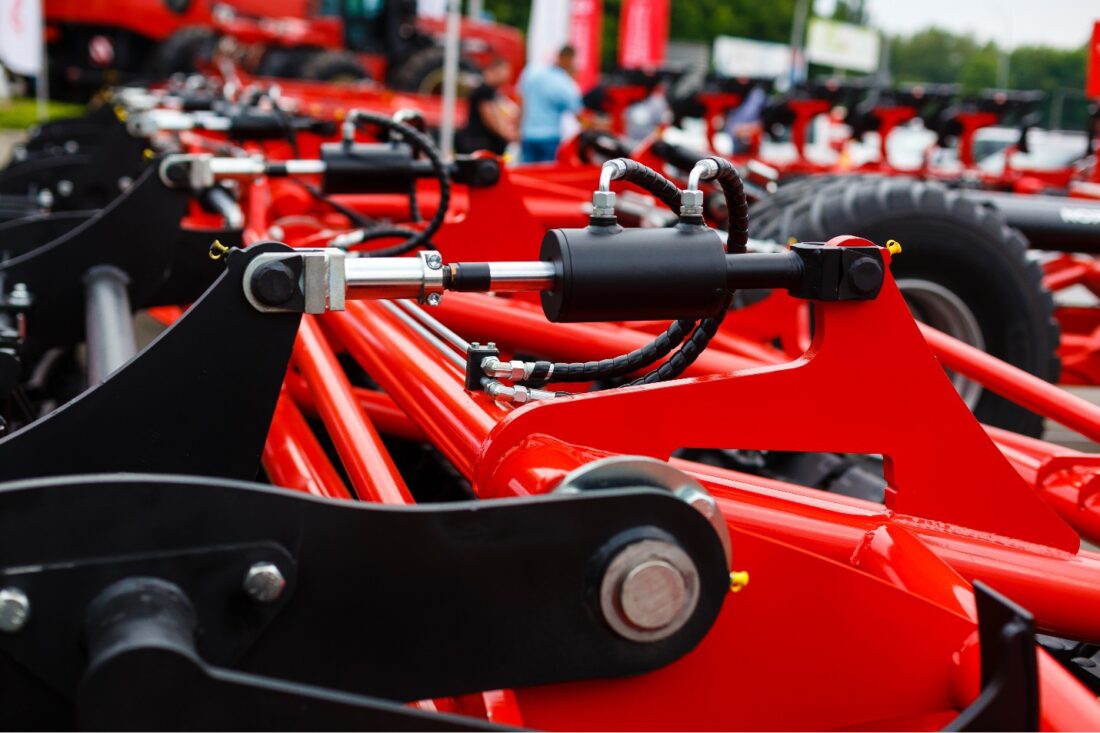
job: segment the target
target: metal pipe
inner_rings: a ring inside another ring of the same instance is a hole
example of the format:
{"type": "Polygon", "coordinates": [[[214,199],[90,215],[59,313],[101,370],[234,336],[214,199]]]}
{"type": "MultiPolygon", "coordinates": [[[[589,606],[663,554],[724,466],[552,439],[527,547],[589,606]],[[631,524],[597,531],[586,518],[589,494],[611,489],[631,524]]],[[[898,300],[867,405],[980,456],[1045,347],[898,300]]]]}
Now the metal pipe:
{"type": "Polygon", "coordinates": [[[89,269],[84,276],[88,384],[97,385],[133,357],[137,350],[133,327],[133,319],[127,290],[129,279],[125,272],[112,265],[100,265],[89,269]]]}
{"type": "Polygon", "coordinates": [[[380,437],[357,403],[346,375],[325,340],[318,323],[308,315],[302,321],[292,356],[314,395],[318,411],[332,439],[338,454],[358,497],[363,500],[394,504],[414,503],[412,497],[381,441],[380,437]]]}
{"type": "Polygon", "coordinates": [[[470,343],[419,307],[411,300],[397,300],[396,303],[412,316],[452,345],[464,354],[469,350],[470,343]]]}
{"type": "Polygon", "coordinates": [[[442,108],[442,115],[440,127],[440,153],[443,160],[450,160],[454,151],[456,120],[456,107],[459,66],[461,23],[461,0],[447,0],[447,18],[445,27],[442,108]]]}
{"type": "Polygon", "coordinates": [[[550,262],[533,261],[529,262],[488,262],[490,274],[490,292],[514,292],[551,290],[555,287],[556,275],[555,265],[550,262]]]}
{"type": "Polygon", "coordinates": [[[206,190],[202,195],[204,202],[212,209],[218,213],[224,218],[227,229],[243,229],[245,225],[245,218],[239,204],[227,190],[219,186],[215,186],[206,190]]]}
{"type": "MultiPolygon", "coordinates": [[[[425,268],[420,259],[412,257],[388,257],[386,258],[350,258],[345,261],[345,268],[348,299],[375,299],[420,298],[425,290],[425,268]]],[[[439,285],[438,290],[442,290],[442,271],[435,270],[439,277],[439,285]]]]}
{"type": "Polygon", "coordinates": [[[287,175],[313,175],[325,173],[326,165],[324,161],[320,160],[288,160],[280,164],[285,168],[287,175]]]}
{"type": "Polygon", "coordinates": [[[413,318],[392,302],[388,301],[380,301],[380,305],[388,310],[397,318],[435,348],[441,356],[449,360],[461,369],[465,368],[466,360],[458,354],[445,343],[423,325],[413,318]]]}

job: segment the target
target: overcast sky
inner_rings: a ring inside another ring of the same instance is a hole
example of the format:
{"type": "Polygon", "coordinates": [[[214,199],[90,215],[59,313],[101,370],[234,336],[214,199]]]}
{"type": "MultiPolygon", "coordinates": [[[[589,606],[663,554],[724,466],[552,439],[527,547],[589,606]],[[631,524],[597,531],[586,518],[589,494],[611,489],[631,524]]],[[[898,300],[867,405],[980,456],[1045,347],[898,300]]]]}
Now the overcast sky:
{"type": "MultiPolygon", "coordinates": [[[[1100,0],[944,0],[866,0],[873,25],[891,33],[908,34],[933,25],[957,32],[970,32],[983,41],[992,40],[1009,47],[1024,45],[1049,45],[1059,47],[1075,47],[1084,44],[1090,36],[1093,22],[1100,19],[1100,0]]],[[[818,12],[829,12],[836,0],[817,0],[815,7],[818,12]]]]}

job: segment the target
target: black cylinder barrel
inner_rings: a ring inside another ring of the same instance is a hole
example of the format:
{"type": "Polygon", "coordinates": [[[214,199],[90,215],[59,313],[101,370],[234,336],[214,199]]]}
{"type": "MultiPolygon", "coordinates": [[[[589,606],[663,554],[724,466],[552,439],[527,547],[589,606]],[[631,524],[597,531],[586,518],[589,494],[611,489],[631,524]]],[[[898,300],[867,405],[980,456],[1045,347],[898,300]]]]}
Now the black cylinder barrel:
{"type": "Polygon", "coordinates": [[[680,226],[673,228],[631,229],[624,230],[617,227],[590,227],[583,229],[557,229],[546,232],[539,259],[554,263],[557,270],[555,288],[540,295],[545,315],[551,322],[566,322],[698,318],[717,315],[725,304],[727,274],[725,248],[719,236],[711,229],[694,226],[680,226]]]}

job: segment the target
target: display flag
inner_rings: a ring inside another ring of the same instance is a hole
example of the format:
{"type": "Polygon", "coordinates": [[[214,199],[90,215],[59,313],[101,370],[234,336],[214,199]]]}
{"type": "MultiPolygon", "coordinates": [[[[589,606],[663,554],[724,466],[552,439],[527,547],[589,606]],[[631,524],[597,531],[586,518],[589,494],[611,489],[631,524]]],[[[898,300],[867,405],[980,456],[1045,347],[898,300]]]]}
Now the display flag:
{"type": "Polygon", "coordinates": [[[1093,99],[1100,99],[1100,21],[1096,21],[1094,24],[1089,53],[1088,72],[1086,91],[1087,96],[1093,99]]]}
{"type": "Polygon", "coordinates": [[[42,0],[0,0],[0,63],[16,74],[27,76],[38,76],[43,70],[43,50],[44,36],[42,14],[42,0]]]}
{"type": "Polygon", "coordinates": [[[655,70],[661,68],[665,62],[669,37],[669,19],[670,5],[669,0],[624,0],[620,17],[619,52],[620,66],[625,69],[655,70]]]}
{"type": "Polygon", "coordinates": [[[553,63],[560,49],[570,42],[570,3],[559,0],[534,0],[532,8],[527,36],[527,64],[533,66],[553,63]]]}
{"type": "Polygon", "coordinates": [[[576,49],[576,80],[582,91],[588,91],[597,84],[599,78],[601,57],[603,8],[603,0],[572,0],[570,20],[570,44],[576,49]]]}

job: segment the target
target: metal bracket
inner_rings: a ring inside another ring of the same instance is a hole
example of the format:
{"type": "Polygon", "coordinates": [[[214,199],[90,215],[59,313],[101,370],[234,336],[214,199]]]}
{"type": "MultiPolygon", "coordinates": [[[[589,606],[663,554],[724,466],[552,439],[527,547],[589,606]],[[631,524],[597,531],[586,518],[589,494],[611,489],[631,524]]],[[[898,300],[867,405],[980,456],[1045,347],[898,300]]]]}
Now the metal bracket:
{"type": "MultiPolygon", "coordinates": [[[[7,567],[3,575],[27,597],[26,623],[0,636],[0,703],[11,728],[33,726],[46,716],[57,725],[70,725],[86,647],[95,659],[106,641],[81,633],[104,590],[132,578],[158,578],[177,586],[193,606],[198,628],[213,636],[207,645],[200,634],[194,652],[205,657],[213,646],[233,651],[217,660],[235,673],[269,678],[245,680],[295,695],[295,685],[319,686],[330,700],[346,693],[403,701],[593,678],[639,674],[669,664],[697,646],[715,621],[728,591],[728,571],[721,542],[702,515],[668,493],[639,488],[501,500],[400,507],[330,501],[254,484],[179,476],[118,474],[33,480],[0,486],[0,555],[7,567]],[[658,538],[690,559],[698,596],[676,633],[652,640],[633,640],[615,632],[600,610],[601,583],[611,572],[616,550],[637,537],[658,538]],[[289,578],[278,608],[260,610],[240,589],[241,571],[257,558],[274,562],[289,578]],[[40,701],[54,695],[50,710],[22,701],[40,701]]],[[[204,712],[146,705],[141,696],[80,696],[81,719],[117,722],[131,709],[154,729],[175,725],[176,715],[199,722],[204,712]]],[[[167,695],[175,684],[142,666],[142,681],[120,670],[108,688],[153,687],[167,695]]],[[[239,688],[232,697],[238,704],[212,706],[207,698],[183,696],[182,700],[232,717],[260,702],[239,688]]],[[[178,684],[209,690],[186,674],[178,684]]],[[[215,727],[237,727],[241,719],[233,717],[215,727]]],[[[260,725],[274,725],[256,711],[260,725]]]]}
{"type": "Polygon", "coordinates": [[[977,699],[944,729],[950,731],[1038,731],[1040,707],[1034,620],[1030,613],[980,581],[973,582],[978,614],[979,639],[981,655],[981,691],[977,699]]]}
{"type": "Polygon", "coordinates": [[[51,414],[0,440],[0,480],[93,472],[146,471],[252,479],[255,475],[301,317],[296,313],[266,314],[257,312],[242,295],[243,273],[251,259],[266,253],[291,251],[284,245],[269,243],[231,252],[226,271],[183,318],[99,386],[89,390],[51,414]]]}
{"type": "Polygon", "coordinates": [[[294,312],[314,314],[345,310],[346,283],[345,252],[336,248],[321,249],[298,249],[291,253],[272,253],[260,255],[254,258],[244,272],[243,285],[245,298],[260,312],[294,312]],[[281,304],[269,302],[273,299],[265,296],[257,281],[258,276],[271,267],[272,263],[282,263],[297,271],[297,280],[293,281],[294,292],[281,304]]]}

